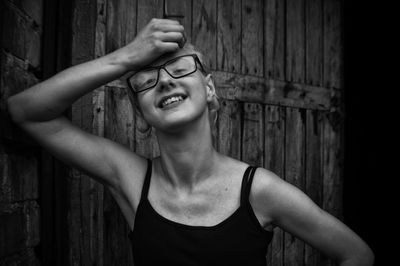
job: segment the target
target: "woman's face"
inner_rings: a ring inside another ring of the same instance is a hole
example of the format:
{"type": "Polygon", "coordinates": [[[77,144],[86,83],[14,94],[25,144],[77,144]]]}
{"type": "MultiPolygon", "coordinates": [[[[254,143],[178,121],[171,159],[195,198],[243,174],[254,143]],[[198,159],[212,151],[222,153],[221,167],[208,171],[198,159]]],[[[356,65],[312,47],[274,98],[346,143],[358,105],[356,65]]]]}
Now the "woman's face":
{"type": "MultiPolygon", "coordinates": [[[[178,131],[183,126],[202,117],[208,118],[207,103],[211,101],[213,90],[210,85],[212,83],[209,76],[205,77],[198,66],[197,71],[187,76],[176,79],[172,77],[163,69],[159,69],[159,77],[157,85],[153,88],[138,94],[138,100],[145,120],[154,127],[159,130],[170,132],[178,131]]],[[[191,51],[180,50],[179,52],[163,57],[152,64],[152,66],[159,66],[176,57],[195,53],[191,51]]]]}

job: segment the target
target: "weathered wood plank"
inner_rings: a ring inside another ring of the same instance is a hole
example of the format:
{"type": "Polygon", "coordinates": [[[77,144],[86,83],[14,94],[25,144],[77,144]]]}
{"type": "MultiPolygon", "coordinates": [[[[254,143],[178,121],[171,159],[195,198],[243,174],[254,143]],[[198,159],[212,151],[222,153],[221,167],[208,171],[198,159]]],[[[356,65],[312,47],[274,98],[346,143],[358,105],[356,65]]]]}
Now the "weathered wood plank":
{"type": "Polygon", "coordinates": [[[2,16],[1,20],[3,24],[8,26],[2,28],[2,46],[5,50],[18,57],[24,59],[28,63],[35,68],[39,67],[41,63],[42,27],[38,25],[35,21],[24,13],[19,8],[9,1],[5,1],[2,5],[2,16]]]}
{"type": "Polygon", "coordinates": [[[241,53],[242,61],[241,73],[259,76],[264,76],[263,47],[264,46],[263,39],[263,1],[259,0],[253,0],[251,1],[242,1],[242,36],[241,53]]]}
{"type": "MultiPolygon", "coordinates": [[[[285,110],[283,107],[266,105],[265,110],[264,151],[265,151],[264,162],[264,167],[278,175],[278,176],[283,178],[284,174],[284,165],[285,121],[285,110]]],[[[274,236],[270,245],[267,256],[267,265],[283,266],[284,250],[284,231],[277,227],[274,231],[274,236]]]]}
{"type": "Polygon", "coordinates": [[[107,18],[106,29],[107,27],[106,34],[106,52],[108,53],[113,51],[127,44],[132,41],[136,35],[136,17],[137,9],[136,11],[137,4],[136,0],[126,0],[122,1],[114,0],[108,0],[107,3],[106,14],[107,12],[106,20],[107,18]]]}
{"type": "Polygon", "coordinates": [[[264,160],[264,153],[263,149],[264,145],[264,132],[263,128],[264,124],[263,112],[263,108],[261,104],[253,103],[244,103],[243,128],[242,150],[242,154],[241,159],[251,165],[259,166],[263,166],[264,160]]]}
{"type": "Polygon", "coordinates": [[[202,51],[207,58],[208,62],[205,62],[208,64],[208,68],[214,70],[217,68],[217,5],[217,1],[213,0],[203,0],[199,1],[193,1],[193,18],[192,41],[193,45],[202,51]]]}
{"type": "MultiPolygon", "coordinates": [[[[70,264],[75,265],[86,265],[99,264],[99,259],[97,255],[98,236],[96,219],[100,213],[95,214],[98,209],[97,203],[98,201],[97,187],[100,185],[89,177],[74,169],[72,169],[69,174],[70,175],[69,184],[70,189],[69,193],[70,205],[68,211],[69,245],[69,256],[70,264]]],[[[72,55],[71,60],[73,65],[91,60],[96,57],[95,50],[96,33],[97,9],[97,1],[75,1],[73,6],[72,31],[72,55]]],[[[72,122],[87,132],[92,132],[94,119],[93,114],[93,97],[92,92],[82,97],[72,105],[72,122]]]]}
{"type": "Polygon", "coordinates": [[[265,67],[265,72],[264,76],[268,79],[285,80],[285,5],[284,1],[276,0],[264,0],[265,6],[264,10],[265,32],[265,44],[264,42],[265,50],[265,56],[264,63],[265,67]]]}
{"type": "Polygon", "coordinates": [[[343,155],[342,144],[342,136],[343,116],[342,118],[338,112],[324,112],[322,124],[323,128],[322,138],[323,146],[323,152],[322,156],[323,160],[323,189],[324,193],[323,198],[323,208],[339,219],[342,219],[342,209],[341,211],[342,203],[342,173],[343,169],[342,164],[343,155]]]}
{"type": "Polygon", "coordinates": [[[10,265],[14,266],[31,265],[40,265],[43,261],[38,259],[37,257],[37,253],[35,248],[28,248],[16,253],[12,254],[12,255],[0,258],[0,265],[5,265],[3,266],[10,265]]]}
{"type": "Polygon", "coordinates": [[[323,86],[323,30],[322,5],[323,1],[317,0],[307,0],[305,2],[306,36],[305,41],[306,39],[306,70],[305,68],[306,75],[305,82],[310,85],[323,86]]]}
{"type": "Polygon", "coordinates": [[[342,32],[341,28],[342,24],[341,0],[331,0],[329,1],[324,1],[323,8],[324,20],[323,18],[324,46],[324,86],[328,88],[343,88],[343,51],[342,32]]]}
{"type": "Polygon", "coordinates": [[[30,152],[25,148],[23,154],[6,153],[0,145],[0,203],[21,201],[28,200],[37,199],[39,195],[38,190],[38,171],[38,161],[35,155],[31,152],[30,152]]]}
{"type": "MultiPolygon", "coordinates": [[[[286,108],[286,119],[285,156],[285,177],[286,181],[304,191],[305,185],[305,110],[303,109],[286,108]]],[[[284,242],[285,246],[284,265],[304,265],[304,242],[296,238],[292,235],[288,233],[285,233],[285,238],[284,242]]]]}
{"type": "MultiPolygon", "coordinates": [[[[324,112],[323,115],[321,124],[322,130],[321,140],[323,149],[322,150],[322,168],[323,190],[322,208],[329,213],[339,219],[343,219],[342,212],[343,200],[343,153],[342,149],[343,145],[342,140],[342,134],[343,118],[336,112],[324,112]]],[[[336,265],[333,261],[322,255],[322,265],[336,265]]]]}
{"type": "Polygon", "coordinates": [[[137,32],[138,32],[153,18],[162,18],[163,16],[163,5],[164,1],[162,0],[137,0],[138,4],[137,5],[137,32]]]}
{"type": "Polygon", "coordinates": [[[286,80],[289,81],[303,83],[305,78],[305,29],[304,8],[305,0],[287,0],[286,3],[286,80]]]}
{"type": "Polygon", "coordinates": [[[241,143],[242,139],[241,124],[242,124],[241,117],[241,107],[239,102],[235,101],[226,100],[220,99],[220,107],[218,121],[218,134],[217,147],[219,152],[237,159],[240,159],[241,151],[241,143]]]}
{"type": "Polygon", "coordinates": [[[218,86],[218,92],[220,96],[227,99],[244,101],[249,102],[255,102],[278,105],[315,109],[320,109],[324,110],[332,108],[337,103],[336,99],[340,95],[339,91],[326,89],[322,87],[313,86],[276,80],[269,80],[259,77],[235,74],[226,72],[217,71],[212,73],[218,86]]]}
{"type": "Polygon", "coordinates": [[[240,55],[241,49],[241,7],[236,1],[232,0],[218,0],[217,6],[218,10],[217,21],[217,31],[218,35],[217,42],[217,69],[222,70],[239,73],[241,69],[241,59],[240,55]]]}
{"type": "Polygon", "coordinates": [[[165,10],[164,9],[164,14],[167,18],[177,20],[184,26],[185,30],[185,38],[186,36],[188,42],[191,42],[192,38],[192,1],[190,0],[165,0],[164,4],[165,10]]]}
{"type": "MultiPolygon", "coordinates": [[[[321,156],[322,158],[321,135],[322,135],[321,118],[320,112],[313,110],[306,110],[306,134],[305,159],[306,163],[305,176],[305,192],[318,206],[322,207],[322,194],[323,190],[322,173],[322,163],[321,156]]],[[[314,248],[306,244],[305,249],[305,264],[310,266],[314,265],[317,266],[321,265],[321,253],[314,249],[314,248]]]]}
{"type": "Polygon", "coordinates": [[[40,240],[39,206],[36,201],[22,201],[24,202],[8,203],[0,203],[0,257],[3,257],[19,251],[25,248],[37,246],[39,244],[40,240]]]}

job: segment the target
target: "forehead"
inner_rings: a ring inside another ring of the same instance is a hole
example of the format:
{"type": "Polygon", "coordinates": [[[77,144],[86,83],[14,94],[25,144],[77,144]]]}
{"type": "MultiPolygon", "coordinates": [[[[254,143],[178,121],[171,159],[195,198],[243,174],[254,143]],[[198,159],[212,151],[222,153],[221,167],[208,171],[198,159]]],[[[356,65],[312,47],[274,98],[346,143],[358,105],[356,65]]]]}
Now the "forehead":
{"type": "Polygon", "coordinates": [[[191,49],[187,49],[183,48],[184,49],[180,49],[176,52],[172,53],[167,53],[163,55],[151,63],[149,66],[158,66],[163,64],[166,62],[179,56],[191,54],[196,54],[196,52],[195,51],[191,49]]]}

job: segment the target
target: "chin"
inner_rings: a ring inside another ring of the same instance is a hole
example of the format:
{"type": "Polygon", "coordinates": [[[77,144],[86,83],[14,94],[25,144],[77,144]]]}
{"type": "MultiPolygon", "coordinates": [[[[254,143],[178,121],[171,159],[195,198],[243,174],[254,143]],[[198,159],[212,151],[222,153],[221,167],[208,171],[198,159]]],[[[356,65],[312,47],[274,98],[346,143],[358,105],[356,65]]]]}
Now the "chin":
{"type": "Polygon", "coordinates": [[[155,126],[156,130],[159,130],[170,133],[177,133],[183,130],[187,127],[197,122],[201,119],[202,115],[201,113],[192,113],[188,111],[184,111],[186,112],[178,112],[170,114],[163,119],[162,122],[158,123],[158,127],[155,126]]]}

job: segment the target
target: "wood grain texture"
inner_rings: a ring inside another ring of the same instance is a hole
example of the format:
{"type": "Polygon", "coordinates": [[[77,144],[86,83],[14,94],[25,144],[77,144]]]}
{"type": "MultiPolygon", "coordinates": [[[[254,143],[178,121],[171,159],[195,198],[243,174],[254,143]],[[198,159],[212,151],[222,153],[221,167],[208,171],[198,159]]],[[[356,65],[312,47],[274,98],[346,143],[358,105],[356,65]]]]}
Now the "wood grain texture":
{"type": "Polygon", "coordinates": [[[265,41],[264,46],[265,46],[264,59],[265,78],[270,79],[285,80],[285,24],[286,26],[285,17],[285,2],[280,0],[265,0],[264,3],[264,19],[265,23],[264,30],[265,41]]]}
{"type": "MultiPolygon", "coordinates": [[[[322,208],[329,213],[343,221],[343,151],[342,134],[343,118],[336,112],[324,112],[322,115],[322,120],[321,124],[322,130],[321,138],[322,146],[322,177],[323,183],[322,208]]],[[[322,265],[336,265],[333,261],[325,257],[322,257],[322,265]]]]}
{"type": "Polygon", "coordinates": [[[263,149],[264,145],[263,126],[264,122],[263,113],[263,108],[261,104],[253,103],[244,103],[243,124],[242,156],[241,160],[251,165],[259,166],[263,166],[264,160],[264,153],[263,149]]]}
{"type": "MultiPolygon", "coordinates": [[[[286,123],[285,130],[286,128],[285,147],[285,177],[286,181],[304,191],[305,189],[305,109],[286,108],[286,123]]],[[[289,233],[285,233],[284,246],[285,244],[284,259],[284,265],[304,265],[304,243],[289,233]]]]}
{"type": "MultiPolygon", "coordinates": [[[[284,152],[285,138],[285,108],[276,106],[265,105],[264,148],[264,167],[273,172],[280,177],[283,178],[285,169],[284,170],[285,156],[284,152]]],[[[282,266],[284,262],[284,232],[279,228],[274,228],[274,235],[267,254],[267,265],[271,265],[282,266]]]]}
{"type": "Polygon", "coordinates": [[[192,44],[203,52],[207,59],[208,68],[214,70],[217,68],[217,1],[213,0],[203,0],[199,1],[193,1],[193,19],[192,40],[192,44]]]}
{"type": "MultiPolygon", "coordinates": [[[[305,168],[305,192],[318,206],[322,207],[322,194],[323,190],[322,169],[322,148],[321,144],[322,128],[322,123],[321,112],[314,110],[306,110],[306,131],[305,162],[306,160],[305,168]]],[[[317,266],[321,265],[321,253],[309,245],[306,244],[304,257],[305,261],[305,265],[313,265],[317,266]]]]}
{"type": "Polygon", "coordinates": [[[242,113],[240,103],[236,101],[221,100],[218,121],[218,139],[217,143],[218,151],[224,154],[240,160],[241,153],[242,131],[241,133],[242,123],[242,113]]]}
{"type": "Polygon", "coordinates": [[[137,0],[125,0],[121,1],[117,0],[107,0],[106,7],[101,7],[105,9],[107,22],[106,25],[106,52],[108,53],[113,51],[127,44],[132,41],[136,35],[136,26],[137,0]]]}
{"type": "MultiPolygon", "coordinates": [[[[96,220],[98,219],[98,199],[97,188],[99,184],[88,176],[72,168],[69,174],[69,195],[70,203],[68,213],[69,235],[69,263],[73,265],[77,264],[86,265],[99,264],[98,251],[98,229],[96,220]]],[[[72,42],[72,64],[77,64],[91,60],[95,57],[95,32],[97,16],[97,1],[75,1],[73,8],[72,31],[73,35],[72,42]]],[[[92,132],[93,128],[93,112],[92,93],[88,93],[75,102],[72,106],[72,122],[87,132],[92,132]]]]}
{"type": "Polygon", "coordinates": [[[311,85],[322,86],[323,84],[323,18],[322,5],[323,1],[317,0],[306,0],[305,3],[305,11],[306,45],[305,49],[306,57],[305,62],[306,60],[305,73],[306,71],[305,83],[311,85]]]}
{"type": "Polygon", "coordinates": [[[185,38],[186,36],[188,42],[192,42],[192,1],[190,0],[164,0],[164,14],[169,18],[174,20],[178,20],[184,27],[185,31],[185,38]]]}
{"type": "Polygon", "coordinates": [[[286,3],[286,80],[294,82],[303,83],[305,79],[305,29],[304,8],[305,0],[287,0],[286,3]]]}
{"type": "Polygon", "coordinates": [[[137,0],[137,32],[138,32],[153,18],[162,18],[163,16],[163,7],[164,1],[162,0],[137,0]]]}
{"type": "Polygon", "coordinates": [[[214,71],[212,73],[218,87],[218,92],[221,97],[232,100],[238,100],[246,102],[254,102],[303,108],[314,109],[328,110],[332,108],[337,104],[337,100],[340,96],[340,91],[335,90],[331,90],[321,87],[312,86],[301,83],[295,83],[276,80],[269,80],[259,77],[243,75],[220,71],[214,71]]]}
{"type": "Polygon", "coordinates": [[[323,27],[324,37],[324,68],[324,86],[328,88],[343,88],[343,53],[342,26],[341,0],[330,0],[328,1],[324,1],[323,10],[324,17],[323,21],[324,29],[323,27]]]}
{"type": "Polygon", "coordinates": [[[235,73],[240,73],[241,69],[241,59],[240,55],[241,51],[241,5],[237,1],[231,0],[218,0],[218,4],[217,27],[218,36],[217,43],[217,69],[222,70],[229,71],[235,73]]]}
{"type": "Polygon", "coordinates": [[[263,45],[264,47],[263,38],[263,1],[259,0],[254,0],[250,1],[242,1],[242,35],[241,42],[242,40],[241,49],[242,64],[241,73],[246,74],[260,76],[264,76],[264,66],[263,45]]]}

